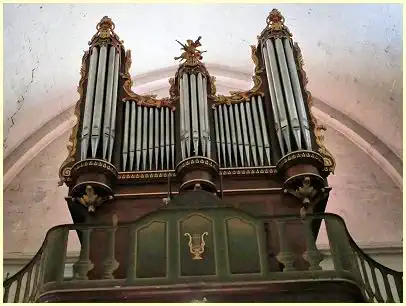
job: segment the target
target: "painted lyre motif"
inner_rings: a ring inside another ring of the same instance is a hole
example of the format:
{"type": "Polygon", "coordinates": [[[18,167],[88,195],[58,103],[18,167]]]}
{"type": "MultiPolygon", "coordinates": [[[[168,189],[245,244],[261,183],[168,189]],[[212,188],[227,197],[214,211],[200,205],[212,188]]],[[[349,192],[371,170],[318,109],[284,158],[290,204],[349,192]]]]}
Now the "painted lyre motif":
{"type": "Polygon", "coordinates": [[[190,253],[194,256],[192,260],[201,260],[204,258],[201,256],[204,252],[205,246],[205,241],[203,237],[208,236],[208,232],[204,232],[203,234],[199,235],[200,234],[195,234],[185,233],[184,236],[189,238],[189,243],[188,243],[190,251],[190,253]]]}

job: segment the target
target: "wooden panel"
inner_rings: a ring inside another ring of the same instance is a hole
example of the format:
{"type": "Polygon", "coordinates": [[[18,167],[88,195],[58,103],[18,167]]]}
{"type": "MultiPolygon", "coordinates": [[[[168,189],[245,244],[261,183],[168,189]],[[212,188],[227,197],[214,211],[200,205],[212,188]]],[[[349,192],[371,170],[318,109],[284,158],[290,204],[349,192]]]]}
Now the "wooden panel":
{"type": "Polygon", "coordinates": [[[228,259],[230,272],[231,274],[254,273],[260,273],[261,271],[258,235],[256,226],[252,223],[237,217],[232,217],[225,221],[226,227],[228,251],[228,259]]]}
{"type": "Polygon", "coordinates": [[[187,276],[210,275],[216,275],[215,243],[214,233],[215,233],[213,220],[210,218],[200,214],[192,214],[179,222],[179,244],[180,276],[187,276]],[[194,255],[191,253],[202,253],[199,255],[194,255]]]}
{"type": "Polygon", "coordinates": [[[136,231],[136,277],[139,278],[165,277],[167,274],[167,226],[166,222],[156,221],[152,221],[152,222],[136,231]]]}

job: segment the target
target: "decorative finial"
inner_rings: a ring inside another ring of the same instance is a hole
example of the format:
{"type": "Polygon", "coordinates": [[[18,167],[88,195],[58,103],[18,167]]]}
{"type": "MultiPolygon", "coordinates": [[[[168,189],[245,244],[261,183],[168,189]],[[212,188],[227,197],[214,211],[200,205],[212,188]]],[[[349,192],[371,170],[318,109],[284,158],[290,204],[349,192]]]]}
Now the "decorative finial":
{"type": "Polygon", "coordinates": [[[98,30],[100,39],[101,38],[106,38],[110,37],[111,32],[114,33],[115,25],[112,21],[108,16],[104,16],[98,24],[97,23],[96,29],[98,30]]]}
{"type": "Polygon", "coordinates": [[[180,59],[178,60],[182,61],[185,60],[184,64],[188,66],[195,66],[203,59],[202,54],[208,51],[201,51],[197,49],[197,48],[201,46],[201,45],[200,41],[201,37],[200,35],[196,41],[189,39],[186,41],[186,45],[176,40],[182,47],[181,50],[185,50],[184,51],[180,56],[173,58],[176,60],[180,59]]]}
{"type": "Polygon", "coordinates": [[[114,31],[115,27],[115,25],[111,18],[107,17],[109,16],[104,16],[96,26],[97,31],[95,35],[94,35],[89,43],[89,45],[93,44],[95,40],[97,38],[103,41],[104,41],[110,38],[114,38],[118,43],[122,44],[123,42],[114,31]]]}
{"type": "Polygon", "coordinates": [[[266,20],[267,25],[266,27],[258,37],[258,38],[262,39],[266,39],[274,37],[274,38],[287,37],[291,37],[292,35],[289,30],[285,25],[285,23],[284,25],[285,19],[280,12],[280,11],[274,8],[269,14],[266,20]]]}

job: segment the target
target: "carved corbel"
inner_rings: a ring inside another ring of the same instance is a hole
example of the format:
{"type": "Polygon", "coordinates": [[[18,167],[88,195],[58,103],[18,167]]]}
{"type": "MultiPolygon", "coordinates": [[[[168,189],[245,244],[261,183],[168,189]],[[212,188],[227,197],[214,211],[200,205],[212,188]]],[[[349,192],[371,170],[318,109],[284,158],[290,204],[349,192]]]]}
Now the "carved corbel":
{"type": "Polygon", "coordinates": [[[89,213],[95,213],[96,207],[98,207],[104,203],[113,199],[114,197],[110,195],[102,197],[96,194],[92,186],[88,185],[87,185],[85,189],[85,193],[80,197],[77,197],[73,198],[73,201],[79,203],[87,208],[89,213]]]}
{"type": "Polygon", "coordinates": [[[300,217],[305,218],[309,207],[315,204],[323,198],[326,194],[326,189],[323,187],[319,188],[313,184],[309,176],[305,176],[302,181],[302,185],[296,188],[297,189],[291,188],[287,188],[283,190],[285,194],[289,193],[290,194],[301,200],[302,204],[300,211],[300,217]]]}

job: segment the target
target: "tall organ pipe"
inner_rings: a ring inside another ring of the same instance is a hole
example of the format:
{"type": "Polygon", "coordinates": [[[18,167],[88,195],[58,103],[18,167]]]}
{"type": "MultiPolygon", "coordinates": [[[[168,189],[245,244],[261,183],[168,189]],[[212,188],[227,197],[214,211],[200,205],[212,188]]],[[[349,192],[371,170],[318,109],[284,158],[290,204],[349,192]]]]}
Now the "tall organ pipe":
{"type": "Polygon", "coordinates": [[[159,146],[159,127],[160,129],[159,122],[159,110],[160,109],[156,108],[154,110],[154,130],[155,134],[154,139],[154,145],[155,163],[155,169],[158,170],[158,164],[159,146]]]}
{"type": "MultiPolygon", "coordinates": [[[[258,166],[257,154],[256,151],[257,151],[255,141],[255,133],[253,125],[253,116],[252,118],[250,103],[246,101],[245,105],[247,116],[247,120],[249,133],[249,137],[250,141],[252,154],[255,167],[256,166],[258,166]]],[[[253,97],[251,101],[254,99],[253,97]]]]}
{"type": "Polygon", "coordinates": [[[268,85],[270,93],[271,103],[275,124],[275,128],[280,148],[283,156],[285,155],[285,151],[282,137],[281,126],[285,129],[288,127],[287,119],[285,117],[284,121],[281,121],[279,117],[279,113],[276,96],[274,87],[274,83],[271,71],[267,48],[265,46],[263,49],[263,56],[266,68],[266,72],[268,81],[268,85]]]}
{"type": "Polygon", "coordinates": [[[220,144],[219,126],[219,124],[217,115],[217,106],[213,111],[214,116],[215,132],[216,137],[217,151],[218,159],[220,167],[221,165],[222,167],[223,163],[221,160],[221,156],[220,151],[221,153],[220,144]]]}
{"type": "Polygon", "coordinates": [[[296,104],[302,131],[303,133],[306,146],[306,149],[311,150],[311,139],[309,125],[304,103],[300,84],[296,67],[295,60],[293,54],[292,47],[289,39],[283,39],[287,61],[291,78],[292,86],[296,104]]]}
{"type": "Polygon", "coordinates": [[[81,160],[85,159],[87,156],[88,147],[89,143],[91,119],[94,101],[95,80],[98,58],[98,50],[95,46],[92,51],[89,68],[86,95],[85,106],[83,118],[83,124],[81,138],[81,160]]]}
{"type": "Polygon", "coordinates": [[[206,145],[206,139],[205,135],[206,129],[205,122],[206,124],[205,117],[206,119],[207,115],[205,112],[204,106],[205,104],[203,90],[203,79],[201,73],[197,73],[197,86],[198,100],[199,116],[197,120],[199,122],[199,126],[200,130],[202,151],[203,156],[206,156],[206,152],[205,152],[207,148],[206,145]]]}
{"type": "Polygon", "coordinates": [[[205,129],[203,133],[203,138],[207,139],[206,140],[206,142],[207,150],[206,148],[207,153],[207,157],[210,158],[211,156],[211,141],[209,123],[208,100],[207,102],[207,80],[204,76],[202,81],[203,85],[203,101],[204,113],[205,115],[203,119],[204,119],[205,125],[205,129]]]}
{"type": "Polygon", "coordinates": [[[245,102],[239,104],[241,116],[241,130],[243,134],[243,139],[245,151],[246,161],[247,159],[247,165],[249,166],[251,165],[250,156],[250,148],[248,136],[247,132],[248,128],[247,125],[248,123],[246,117],[245,111],[245,107],[244,107],[246,103],[245,102]]]}
{"type": "Polygon", "coordinates": [[[148,168],[152,169],[152,165],[153,147],[153,137],[154,119],[153,109],[151,106],[149,109],[149,136],[148,147],[149,163],[148,168]]]}
{"type": "Polygon", "coordinates": [[[141,140],[143,132],[143,128],[145,127],[145,122],[141,123],[142,117],[142,109],[141,107],[137,107],[137,136],[136,153],[135,168],[136,170],[140,170],[141,164],[142,163],[141,158],[142,144],[141,140]]]}
{"type": "Polygon", "coordinates": [[[196,77],[193,73],[190,76],[191,103],[192,119],[192,135],[194,151],[194,155],[198,155],[199,144],[199,140],[198,119],[198,115],[197,98],[196,77]]]}
{"type": "Polygon", "coordinates": [[[165,126],[164,121],[164,112],[165,108],[161,108],[160,111],[160,153],[160,165],[161,169],[164,169],[164,156],[165,138],[165,134],[164,136],[165,129],[169,129],[169,126],[165,126]]]}
{"type": "Polygon", "coordinates": [[[130,107],[129,103],[131,102],[128,102],[124,104],[125,111],[124,124],[124,132],[123,137],[124,135],[123,142],[123,151],[122,155],[123,159],[123,168],[124,172],[126,170],[126,166],[128,154],[128,138],[129,134],[128,133],[130,117],[129,113],[130,111],[130,107]]]}
{"type": "Polygon", "coordinates": [[[130,132],[130,144],[129,155],[130,157],[129,162],[129,166],[130,170],[133,170],[133,166],[135,151],[135,137],[136,131],[135,133],[136,123],[136,107],[135,102],[132,101],[131,104],[131,114],[130,119],[131,117],[130,132]]]}
{"type": "Polygon", "coordinates": [[[235,166],[238,166],[238,151],[237,153],[238,148],[236,136],[235,119],[232,105],[228,105],[230,106],[226,107],[226,112],[228,108],[230,113],[229,116],[231,132],[231,138],[233,150],[234,150],[235,166]]]}
{"type": "Polygon", "coordinates": [[[276,57],[272,41],[268,39],[266,43],[270,65],[273,83],[275,89],[276,97],[276,101],[278,108],[281,125],[282,134],[288,149],[288,152],[291,152],[290,132],[289,131],[288,120],[285,107],[284,101],[281,84],[280,83],[279,74],[276,57]]]}
{"type": "Polygon", "coordinates": [[[120,55],[117,51],[115,54],[114,74],[113,91],[112,101],[111,112],[110,135],[109,148],[109,154],[108,161],[111,162],[112,158],[112,153],[114,144],[115,134],[116,109],[117,102],[118,80],[119,73],[120,55]]]}
{"type": "Polygon", "coordinates": [[[185,143],[185,136],[186,132],[185,127],[185,116],[184,112],[185,104],[189,102],[184,100],[184,83],[183,78],[179,78],[180,88],[180,96],[179,94],[180,100],[180,140],[182,159],[186,158],[185,143]]]}
{"type": "Polygon", "coordinates": [[[103,159],[106,159],[108,146],[111,130],[111,109],[113,92],[113,88],[115,61],[115,50],[114,46],[110,46],[108,66],[107,75],[107,82],[106,95],[104,115],[103,126],[104,133],[103,134],[103,143],[102,145],[103,159]]]}
{"type": "MultiPolygon", "coordinates": [[[[174,166],[175,158],[174,159],[175,154],[175,150],[174,135],[174,112],[169,110],[169,108],[167,108],[167,112],[171,113],[170,114],[170,125],[171,129],[170,133],[171,151],[171,155],[172,167],[174,168],[175,164],[174,166]]],[[[168,167],[169,169],[169,165],[168,163],[168,167]]]]}
{"type": "Polygon", "coordinates": [[[226,134],[223,116],[223,112],[222,105],[218,105],[216,108],[217,110],[217,114],[219,119],[219,123],[221,143],[223,159],[223,165],[225,166],[227,165],[226,154],[226,139],[225,132],[226,134]]]}
{"type": "Polygon", "coordinates": [[[301,139],[300,126],[297,112],[291,85],[284,49],[280,38],[275,39],[275,44],[282,77],[284,90],[285,92],[290,121],[295,141],[299,149],[301,149],[301,139]]]}
{"type": "Polygon", "coordinates": [[[224,116],[224,124],[227,148],[228,150],[227,155],[229,163],[229,166],[232,166],[232,161],[231,152],[232,152],[231,148],[231,144],[230,129],[228,113],[227,109],[227,105],[223,104],[221,109],[224,116]]]}
{"type": "Polygon", "coordinates": [[[190,153],[191,153],[190,142],[190,123],[189,102],[189,83],[188,76],[185,72],[183,75],[184,97],[183,110],[184,110],[185,130],[185,141],[186,147],[187,157],[191,156],[190,153]]]}
{"type": "Polygon", "coordinates": [[[96,156],[98,146],[100,139],[100,135],[102,115],[105,81],[106,62],[107,56],[107,46],[102,46],[100,49],[100,54],[98,66],[97,81],[96,85],[95,102],[93,113],[92,130],[91,143],[92,153],[92,157],[95,158],[96,156]]]}
{"type": "Polygon", "coordinates": [[[169,108],[165,108],[165,112],[166,124],[167,128],[165,130],[165,138],[167,163],[167,168],[171,167],[170,166],[170,128],[173,132],[173,126],[170,126],[169,115],[169,108]]]}
{"type": "Polygon", "coordinates": [[[146,170],[147,165],[148,139],[148,108],[144,107],[142,108],[143,114],[143,122],[142,127],[143,131],[142,136],[142,161],[143,159],[142,165],[142,169],[145,170],[146,170]]]}
{"type": "Polygon", "coordinates": [[[234,110],[234,113],[236,125],[237,143],[238,141],[239,154],[242,167],[244,164],[244,159],[243,154],[244,156],[244,150],[242,136],[242,128],[240,120],[239,109],[238,105],[237,104],[233,104],[231,105],[234,110]]]}
{"type": "Polygon", "coordinates": [[[257,101],[259,112],[259,117],[260,117],[262,133],[264,146],[266,156],[267,156],[268,163],[271,164],[270,153],[270,146],[269,142],[268,135],[265,123],[264,108],[261,96],[259,96],[257,97],[257,101]]]}
{"type": "Polygon", "coordinates": [[[258,114],[257,105],[256,107],[255,97],[252,97],[251,104],[253,117],[254,121],[255,131],[255,135],[257,142],[258,149],[260,157],[260,164],[261,166],[264,165],[263,150],[263,141],[261,133],[261,129],[260,122],[258,114]]]}

